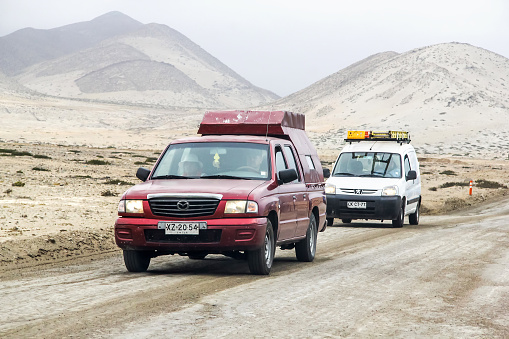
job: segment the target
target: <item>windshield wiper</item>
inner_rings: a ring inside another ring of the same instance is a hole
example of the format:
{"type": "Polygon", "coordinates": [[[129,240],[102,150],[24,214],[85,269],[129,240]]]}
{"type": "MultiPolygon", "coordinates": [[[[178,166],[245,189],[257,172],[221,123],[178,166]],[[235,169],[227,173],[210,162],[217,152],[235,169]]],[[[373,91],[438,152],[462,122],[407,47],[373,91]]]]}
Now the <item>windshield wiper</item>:
{"type": "Polygon", "coordinates": [[[159,176],[153,177],[150,179],[195,179],[192,177],[190,177],[178,175],[162,175],[164,176],[159,176]]]}
{"type": "Polygon", "coordinates": [[[348,176],[355,176],[355,174],[345,172],[342,172],[338,173],[334,173],[333,176],[347,175],[348,176]]]}
{"type": "Polygon", "coordinates": [[[369,174],[359,175],[359,177],[383,177],[383,174],[375,173],[371,173],[373,174],[369,174]]]}
{"type": "Polygon", "coordinates": [[[240,177],[236,176],[226,175],[219,174],[217,175],[209,175],[203,176],[200,178],[212,179],[210,178],[217,179],[236,179],[253,180],[250,178],[240,177]]]}

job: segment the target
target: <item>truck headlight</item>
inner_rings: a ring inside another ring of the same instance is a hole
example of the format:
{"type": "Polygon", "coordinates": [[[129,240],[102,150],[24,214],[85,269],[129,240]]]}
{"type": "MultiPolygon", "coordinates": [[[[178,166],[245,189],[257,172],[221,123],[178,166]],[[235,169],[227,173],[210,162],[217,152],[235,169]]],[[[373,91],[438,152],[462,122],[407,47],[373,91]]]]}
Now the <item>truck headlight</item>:
{"type": "Polygon", "coordinates": [[[230,200],[226,202],[224,213],[226,214],[239,213],[258,213],[258,205],[257,203],[253,201],[241,200],[230,200]]]}
{"type": "Polygon", "coordinates": [[[326,183],[325,186],[325,193],[328,194],[336,194],[336,186],[332,184],[326,183]]]}
{"type": "Polygon", "coordinates": [[[392,186],[388,186],[383,188],[382,192],[382,196],[393,196],[398,195],[399,191],[398,186],[394,186],[396,185],[392,186]]]}
{"type": "Polygon", "coordinates": [[[118,208],[118,212],[121,213],[127,213],[142,214],[144,213],[143,204],[143,200],[121,200],[119,203],[118,208]]]}

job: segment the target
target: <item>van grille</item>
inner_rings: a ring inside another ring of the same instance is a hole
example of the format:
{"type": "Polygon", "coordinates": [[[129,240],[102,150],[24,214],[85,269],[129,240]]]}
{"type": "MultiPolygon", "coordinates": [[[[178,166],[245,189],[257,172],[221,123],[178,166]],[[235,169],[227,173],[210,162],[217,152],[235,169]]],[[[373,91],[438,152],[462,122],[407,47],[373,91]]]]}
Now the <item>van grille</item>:
{"type": "Polygon", "coordinates": [[[155,198],[149,199],[149,204],[153,215],[160,216],[178,218],[189,218],[210,216],[214,214],[220,201],[221,200],[206,198],[168,198],[155,198]]]}

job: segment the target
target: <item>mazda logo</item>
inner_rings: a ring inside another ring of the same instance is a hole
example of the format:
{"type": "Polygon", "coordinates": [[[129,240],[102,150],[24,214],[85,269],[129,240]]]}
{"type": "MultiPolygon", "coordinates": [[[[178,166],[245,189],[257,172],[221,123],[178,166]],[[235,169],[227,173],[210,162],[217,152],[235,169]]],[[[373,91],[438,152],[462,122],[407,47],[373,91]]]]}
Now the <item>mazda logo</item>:
{"type": "Polygon", "coordinates": [[[189,202],[184,200],[181,200],[177,202],[177,208],[180,210],[187,210],[189,207],[189,202]]]}
{"type": "Polygon", "coordinates": [[[362,190],[360,189],[356,189],[355,192],[355,194],[362,194],[362,190]]]}

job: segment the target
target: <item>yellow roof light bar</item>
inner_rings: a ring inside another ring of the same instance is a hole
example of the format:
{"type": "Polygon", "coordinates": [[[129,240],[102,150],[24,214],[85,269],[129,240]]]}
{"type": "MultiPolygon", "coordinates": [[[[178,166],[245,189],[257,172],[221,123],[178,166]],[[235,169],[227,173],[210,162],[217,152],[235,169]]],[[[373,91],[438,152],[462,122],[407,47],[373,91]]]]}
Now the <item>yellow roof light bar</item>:
{"type": "Polygon", "coordinates": [[[347,131],[347,139],[344,141],[359,141],[363,140],[380,141],[392,141],[405,142],[410,143],[410,133],[405,131],[347,131]]]}

